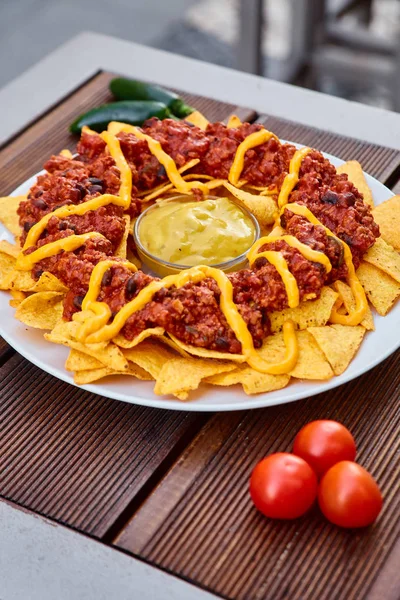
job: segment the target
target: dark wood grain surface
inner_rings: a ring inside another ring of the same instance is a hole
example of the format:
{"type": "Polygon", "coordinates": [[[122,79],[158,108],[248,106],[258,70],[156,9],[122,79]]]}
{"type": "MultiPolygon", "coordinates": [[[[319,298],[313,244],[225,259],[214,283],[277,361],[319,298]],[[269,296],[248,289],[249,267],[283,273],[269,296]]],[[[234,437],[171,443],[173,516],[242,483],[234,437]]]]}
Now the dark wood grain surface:
{"type": "MultiPolygon", "coordinates": [[[[210,415],[149,409],[109,400],[63,383],[35,368],[1,341],[0,346],[0,494],[24,506],[100,538],[228,598],[244,600],[387,598],[400,598],[400,548],[397,541],[400,528],[399,458],[400,452],[400,357],[398,353],[361,378],[324,395],[291,404],[262,410],[210,415]],[[373,471],[385,494],[385,508],[377,525],[362,532],[345,532],[326,523],[316,508],[308,516],[291,523],[270,522],[257,513],[250,503],[247,489],[249,473],[257,460],[273,450],[289,450],[295,433],[303,423],[322,416],[337,419],[349,426],[358,441],[360,463],[373,471]]],[[[102,72],[7,145],[0,153],[0,195],[6,194],[39,169],[51,153],[74,146],[76,140],[68,133],[67,125],[78,113],[110,99],[106,86],[112,75],[102,72]]],[[[281,137],[314,146],[346,159],[360,159],[366,171],[391,186],[399,180],[400,152],[372,145],[263,115],[257,118],[281,137]]],[[[185,99],[204,112],[210,120],[224,120],[233,112],[250,121],[257,117],[254,111],[185,94],[185,99]]]]}
{"type": "Polygon", "coordinates": [[[220,414],[213,417],[185,451],[143,506],[136,513],[115,541],[118,546],[144,556],[148,559],[231,598],[249,599],[254,598],[359,598],[374,579],[400,533],[400,484],[398,455],[400,451],[400,376],[399,372],[400,352],[357,380],[332,391],[297,403],[244,413],[220,414]],[[297,430],[306,423],[318,418],[332,418],[345,424],[353,433],[358,443],[358,459],[379,481],[386,499],[385,509],[377,525],[359,533],[343,531],[329,524],[316,509],[310,514],[294,522],[282,523],[264,519],[249,502],[248,489],[249,475],[256,462],[268,453],[279,451],[290,451],[297,430]],[[342,596],[335,596],[334,591],[340,589],[342,596]]]}

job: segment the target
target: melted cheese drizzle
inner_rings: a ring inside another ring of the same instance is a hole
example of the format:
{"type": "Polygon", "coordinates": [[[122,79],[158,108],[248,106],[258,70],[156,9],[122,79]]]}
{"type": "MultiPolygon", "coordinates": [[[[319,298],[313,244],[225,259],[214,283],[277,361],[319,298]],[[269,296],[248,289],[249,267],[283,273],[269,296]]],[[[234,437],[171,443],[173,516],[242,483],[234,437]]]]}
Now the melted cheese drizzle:
{"type": "Polygon", "coordinates": [[[30,271],[35,263],[60,253],[62,251],[73,251],[86,243],[89,239],[98,238],[106,239],[99,232],[90,232],[82,234],[69,236],[49,243],[42,246],[28,255],[20,253],[16,261],[16,270],[30,271]]]}
{"type": "Polygon", "coordinates": [[[207,266],[198,266],[185,270],[178,274],[168,276],[161,280],[152,282],[138,293],[134,299],[122,307],[115,316],[112,323],[106,324],[111,313],[108,306],[94,300],[98,295],[104,273],[110,266],[111,260],[104,270],[98,265],[98,270],[92,272],[89,289],[82,304],[82,309],[89,309],[96,314],[88,319],[81,326],[77,336],[80,341],[87,343],[94,343],[113,339],[121,330],[129,317],[146,306],[160,289],[174,287],[180,288],[190,282],[197,283],[208,277],[214,278],[221,292],[220,301],[220,307],[226,319],[242,346],[242,353],[248,364],[260,372],[274,374],[283,374],[293,369],[297,361],[298,355],[298,346],[294,326],[291,321],[286,322],[284,328],[284,337],[286,348],[285,357],[280,363],[272,364],[266,362],[257,352],[254,347],[252,337],[237,307],[233,301],[233,288],[231,282],[223,271],[207,266]]]}
{"type": "Polygon", "coordinates": [[[264,251],[260,253],[258,251],[264,245],[279,241],[284,241],[290,246],[298,250],[307,260],[320,263],[325,267],[327,273],[331,272],[332,266],[327,256],[321,252],[316,251],[299,241],[296,237],[289,235],[281,236],[269,236],[261,238],[253,245],[247,255],[251,267],[258,258],[263,257],[276,268],[283,281],[286,291],[289,307],[293,308],[297,307],[300,301],[298,284],[294,276],[290,273],[287,262],[279,252],[275,251],[264,251]]]}
{"type": "Polygon", "coordinates": [[[297,184],[299,180],[299,173],[302,161],[313,149],[306,147],[296,151],[292,158],[290,162],[289,171],[284,180],[278,197],[278,205],[280,209],[287,204],[289,200],[289,196],[297,184]]]}
{"type": "Polygon", "coordinates": [[[206,185],[199,181],[188,182],[183,179],[174,161],[162,148],[160,143],[141,131],[136,127],[122,123],[114,122],[109,123],[109,130],[115,134],[121,132],[131,133],[139,139],[147,142],[150,151],[164,167],[167,173],[168,178],[178,191],[184,194],[189,194],[196,188],[201,190],[205,194],[209,193],[206,185]]]}
{"type": "Polygon", "coordinates": [[[238,185],[242,171],[244,167],[244,161],[245,155],[248,150],[258,146],[266,142],[273,137],[278,140],[277,136],[268,130],[262,129],[251,134],[244,139],[237,148],[235,156],[228,175],[228,181],[232,184],[236,186],[238,185]]]}
{"type": "Polygon", "coordinates": [[[348,271],[347,280],[352,291],[356,304],[355,310],[350,315],[342,315],[337,312],[337,308],[333,308],[330,320],[333,323],[352,326],[356,326],[363,320],[368,308],[368,304],[364,290],[356,274],[352,258],[351,250],[345,242],[336,236],[316,218],[312,212],[305,206],[294,203],[285,206],[281,212],[286,208],[296,215],[302,216],[309,220],[312,224],[320,226],[324,229],[328,236],[332,237],[342,244],[344,251],[344,258],[348,271]]]}

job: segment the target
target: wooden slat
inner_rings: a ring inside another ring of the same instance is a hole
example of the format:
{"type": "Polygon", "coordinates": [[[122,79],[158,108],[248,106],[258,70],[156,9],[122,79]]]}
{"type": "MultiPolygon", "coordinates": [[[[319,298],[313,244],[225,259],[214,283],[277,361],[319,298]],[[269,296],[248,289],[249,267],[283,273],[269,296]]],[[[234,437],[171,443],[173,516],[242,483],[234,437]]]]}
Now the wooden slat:
{"type": "Polygon", "coordinates": [[[0,365],[2,364],[12,355],[13,351],[11,347],[0,337],[0,365]]]}
{"type": "Polygon", "coordinates": [[[269,116],[260,116],[257,120],[280,137],[287,140],[311,146],[334,155],[344,160],[358,160],[362,165],[364,170],[384,183],[390,183],[394,173],[400,173],[400,151],[379,146],[331,133],[269,116]]]}
{"type": "Polygon", "coordinates": [[[115,544],[230,598],[249,600],[296,598],[308,599],[363,598],[389,553],[400,532],[400,471],[397,457],[400,450],[400,370],[400,352],[369,373],[336,390],[305,401],[246,413],[220,414],[213,417],[117,538],[115,544]],[[258,513],[252,505],[248,492],[249,474],[258,460],[274,451],[290,451],[295,434],[304,423],[319,418],[332,418],[343,422],[353,433],[358,444],[358,459],[379,481],[385,496],[385,508],[376,526],[359,532],[344,531],[327,523],[316,508],[308,515],[294,522],[270,521],[258,513]]]}
{"type": "Polygon", "coordinates": [[[392,190],[395,194],[400,194],[400,180],[393,185],[392,190]]]}
{"type": "Polygon", "coordinates": [[[137,498],[168,465],[208,418],[190,413],[155,410],[106,399],[61,382],[33,366],[16,354],[0,370],[0,379],[2,383],[0,402],[0,494],[29,508],[97,536],[103,536],[132,501],[137,498]]]}

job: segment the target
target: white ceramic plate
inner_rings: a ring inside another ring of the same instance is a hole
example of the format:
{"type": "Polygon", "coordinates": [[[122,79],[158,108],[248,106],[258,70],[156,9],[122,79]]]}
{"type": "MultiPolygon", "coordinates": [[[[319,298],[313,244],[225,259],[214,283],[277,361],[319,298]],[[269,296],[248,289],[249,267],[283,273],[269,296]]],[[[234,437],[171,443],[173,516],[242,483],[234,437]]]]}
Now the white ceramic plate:
{"type": "MultiPolygon", "coordinates": [[[[381,362],[400,347],[400,303],[385,317],[374,314],[376,330],[366,334],[358,354],[343,374],[325,382],[293,381],[285,389],[253,396],[247,396],[239,385],[228,388],[206,385],[202,385],[198,391],[191,394],[191,401],[182,402],[166,397],[156,396],[153,392],[154,382],[142,382],[126,376],[115,376],[106,378],[95,384],[82,386],[83,389],[111,398],[135,404],[174,410],[199,411],[228,411],[266,407],[289,402],[312,396],[332,389],[361,375],[381,362]]],[[[43,337],[43,332],[27,327],[13,317],[14,309],[9,306],[10,295],[6,292],[0,292],[0,334],[11,346],[28,360],[55,377],[74,385],[73,376],[63,368],[68,354],[68,348],[47,342],[43,337]]],[[[371,176],[366,175],[368,183],[373,193],[375,204],[379,204],[393,195],[391,191],[371,176]]],[[[36,174],[16,189],[12,195],[26,194],[36,179],[36,174]]],[[[12,242],[14,237],[0,224],[0,239],[7,239],[12,242]]],[[[324,154],[336,167],[344,162],[328,154],[324,154]]]]}

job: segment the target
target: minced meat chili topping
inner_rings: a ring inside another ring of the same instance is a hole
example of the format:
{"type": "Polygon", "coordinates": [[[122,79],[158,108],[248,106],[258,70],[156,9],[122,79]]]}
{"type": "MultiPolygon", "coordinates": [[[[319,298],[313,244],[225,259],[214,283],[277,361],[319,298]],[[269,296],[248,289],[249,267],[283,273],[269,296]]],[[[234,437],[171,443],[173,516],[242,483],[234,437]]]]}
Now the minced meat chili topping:
{"type": "MultiPolygon", "coordinates": [[[[23,243],[30,228],[48,213],[68,204],[78,204],[105,193],[119,194],[120,174],[102,139],[97,135],[84,132],[77,146],[77,157],[53,156],[45,165],[46,173],[38,177],[27,198],[18,209],[23,243]]],[[[127,320],[121,334],[131,340],[144,329],[159,326],[188,344],[225,352],[240,353],[241,347],[219,306],[220,292],[215,280],[208,278],[198,283],[190,283],[180,288],[161,289],[145,307],[135,313],[127,320]]],[[[363,255],[379,236],[379,230],[361,194],[344,174],[338,175],[333,165],[318,151],[312,150],[302,161],[298,182],[288,201],[305,205],[329,229],[350,246],[356,269],[363,255]]],[[[69,288],[64,305],[64,318],[69,320],[81,307],[93,268],[100,261],[112,257],[122,238],[125,227],[123,208],[110,204],[80,216],[72,215],[65,219],[51,218],[36,246],[28,249],[27,254],[49,242],[72,235],[96,231],[105,236],[88,240],[85,245],[72,252],[64,252],[42,260],[33,267],[32,275],[37,279],[43,271],[50,271],[69,288]]],[[[143,131],[158,141],[179,168],[194,158],[200,161],[191,171],[226,180],[239,144],[250,134],[261,129],[262,125],[246,123],[235,129],[219,123],[210,124],[205,131],[181,121],[166,120],[160,121],[154,118],[144,124],[143,131]]],[[[322,227],[313,225],[303,217],[295,215],[287,208],[281,216],[281,224],[289,233],[314,249],[325,253],[333,264],[329,276],[322,265],[305,259],[300,252],[283,241],[268,244],[268,250],[276,250],[282,254],[297,282],[301,300],[319,297],[322,286],[347,275],[342,243],[327,235],[322,227]]],[[[287,308],[287,296],[284,284],[275,267],[260,256],[251,268],[230,274],[235,302],[252,336],[256,349],[270,332],[268,313],[287,308]]],[[[167,181],[165,169],[151,153],[146,142],[128,133],[119,133],[118,137],[122,151],[132,172],[132,200],[128,213],[132,218],[140,214],[141,204],[138,194],[167,181]]],[[[296,148],[273,139],[246,152],[242,177],[251,185],[280,188],[296,148]]],[[[140,271],[132,273],[122,265],[111,267],[104,276],[98,300],[107,303],[114,315],[155,278],[140,271]]]]}

